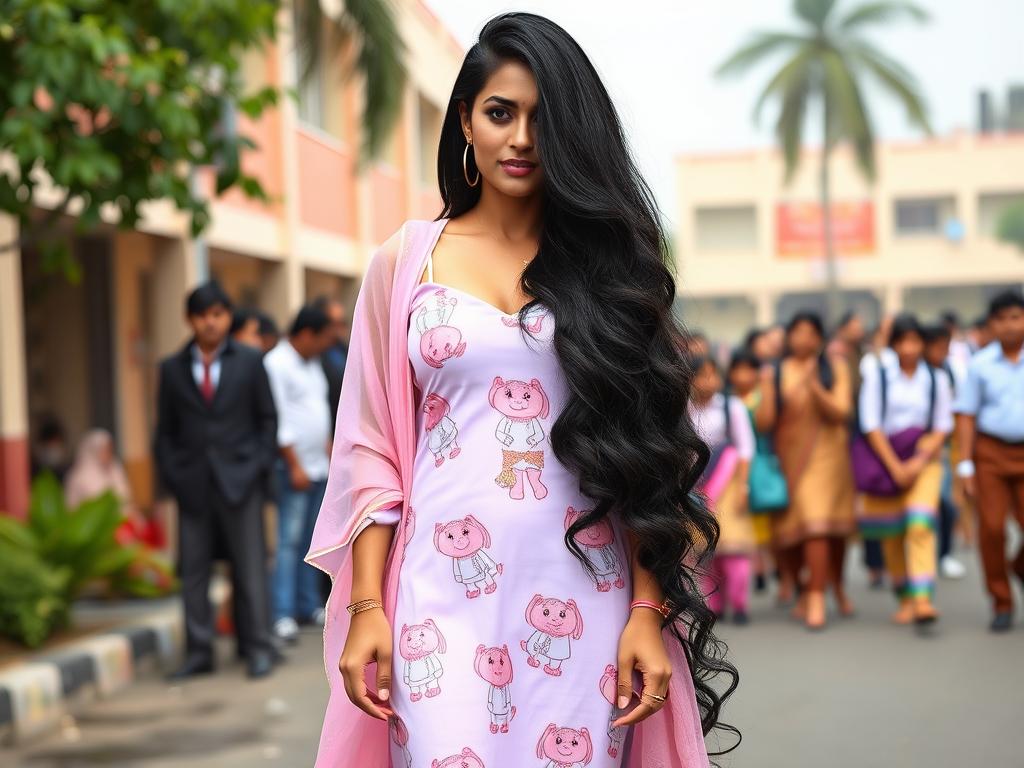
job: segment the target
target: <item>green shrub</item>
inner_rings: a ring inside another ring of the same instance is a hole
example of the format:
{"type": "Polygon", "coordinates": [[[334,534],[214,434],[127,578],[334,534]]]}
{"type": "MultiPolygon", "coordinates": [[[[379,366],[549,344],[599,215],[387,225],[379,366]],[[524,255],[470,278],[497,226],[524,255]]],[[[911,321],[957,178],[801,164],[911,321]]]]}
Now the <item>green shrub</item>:
{"type": "Polygon", "coordinates": [[[5,538],[0,538],[0,634],[34,648],[42,644],[53,631],[66,624],[68,616],[68,604],[66,600],[66,588],[69,576],[67,569],[55,568],[43,561],[31,550],[18,547],[5,538]]]}
{"type": "Polygon", "coordinates": [[[170,566],[155,553],[141,546],[119,544],[115,534],[123,521],[120,501],[110,492],[84,502],[72,511],[67,508],[60,483],[52,474],[44,473],[33,482],[28,519],[24,522],[0,514],[0,634],[35,647],[67,619],[69,607],[87,585],[101,585],[109,594],[136,597],[156,597],[168,594],[178,588],[170,566]]]}

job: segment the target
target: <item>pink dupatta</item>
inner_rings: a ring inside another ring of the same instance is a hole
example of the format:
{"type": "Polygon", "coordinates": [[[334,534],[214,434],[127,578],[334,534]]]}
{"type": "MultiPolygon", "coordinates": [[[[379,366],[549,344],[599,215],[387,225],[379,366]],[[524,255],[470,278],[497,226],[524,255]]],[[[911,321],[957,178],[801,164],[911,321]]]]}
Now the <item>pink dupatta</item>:
{"type": "MultiPolygon", "coordinates": [[[[416,441],[412,371],[407,352],[408,311],[412,295],[447,219],[435,221],[410,220],[373,254],[356,301],[327,487],[306,561],[330,574],[332,581],[324,632],[324,659],[330,690],[315,768],[390,768],[388,725],[365,714],[347,699],[338,665],[348,632],[352,571],[349,546],[375,511],[398,506],[402,512],[386,567],[383,601],[388,619],[393,621],[399,568],[407,541],[415,526],[404,501],[409,496],[416,441]]],[[[632,744],[624,764],[627,768],[703,768],[709,765],[688,665],[679,643],[665,636],[674,671],[665,708],[633,728],[632,744]]],[[[370,665],[366,677],[372,691],[374,679],[370,665]]]]}

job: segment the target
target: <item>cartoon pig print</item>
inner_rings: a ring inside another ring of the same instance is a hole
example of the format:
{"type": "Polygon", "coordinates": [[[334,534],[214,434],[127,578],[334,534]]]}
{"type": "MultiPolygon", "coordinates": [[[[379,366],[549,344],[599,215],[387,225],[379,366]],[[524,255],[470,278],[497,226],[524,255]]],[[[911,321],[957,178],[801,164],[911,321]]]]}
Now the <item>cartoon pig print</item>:
{"type": "MultiPolygon", "coordinates": [[[[542,305],[535,305],[526,310],[523,316],[523,324],[527,331],[532,334],[538,334],[542,329],[543,320],[547,312],[546,308],[542,305]]],[[[518,316],[506,316],[502,318],[502,323],[508,327],[518,327],[520,324],[518,316]]]]}
{"type": "Polygon", "coordinates": [[[483,761],[472,749],[466,747],[458,754],[454,755],[438,760],[436,759],[432,761],[431,768],[485,768],[483,761]]]}
{"type": "Polygon", "coordinates": [[[428,447],[434,456],[436,467],[440,467],[445,461],[445,452],[451,460],[460,455],[461,449],[457,441],[458,431],[454,422],[449,416],[450,406],[447,400],[437,393],[430,393],[424,400],[423,410],[426,415],[425,426],[428,447]]]}
{"type": "Polygon", "coordinates": [[[425,362],[433,368],[441,368],[445,362],[453,357],[462,357],[466,347],[460,329],[448,324],[457,302],[456,298],[447,296],[445,289],[438,289],[434,294],[434,307],[428,310],[429,302],[425,302],[416,316],[416,327],[420,335],[420,352],[425,362]]]}
{"type": "MultiPolygon", "coordinates": [[[[622,572],[622,567],[614,545],[614,533],[610,520],[604,519],[575,534],[574,539],[581,548],[585,557],[593,569],[591,575],[599,592],[607,592],[613,587],[621,590],[625,584],[622,572]]],[[[564,520],[564,527],[567,532],[576,520],[586,515],[589,510],[576,510],[569,505],[564,520]]]]}
{"type": "Polygon", "coordinates": [[[563,602],[555,598],[545,598],[537,593],[531,600],[526,610],[526,622],[536,630],[527,640],[521,641],[521,648],[528,653],[527,663],[532,667],[539,667],[541,660],[545,660],[544,671],[551,676],[560,676],[562,662],[571,656],[570,639],[580,640],[583,632],[583,618],[574,599],[563,602]]]}
{"type": "Polygon", "coordinates": [[[616,701],[617,695],[617,668],[612,665],[607,665],[599,682],[599,688],[604,698],[613,708],[609,716],[609,724],[607,733],[609,738],[608,754],[613,758],[617,756],[629,726],[620,726],[616,727],[611,724],[617,717],[616,701]]]}
{"type": "Polygon", "coordinates": [[[429,698],[436,696],[441,692],[438,682],[443,673],[443,668],[437,654],[446,653],[446,642],[440,630],[432,619],[427,619],[421,624],[407,625],[403,623],[399,644],[400,653],[404,660],[403,679],[410,689],[410,698],[413,703],[419,701],[424,693],[429,698]]]}
{"type": "Polygon", "coordinates": [[[528,383],[516,380],[507,381],[499,376],[494,378],[488,397],[490,405],[502,414],[495,431],[496,438],[502,445],[502,467],[495,480],[499,487],[509,488],[509,498],[520,500],[524,498],[524,475],[529,482],[535,498],[539,500],[547,496],[548,490],[541,480],[544,458],[542,445],[546,435],[539,419],[548,418],[550,407],[549,400],[540,382],[535,378],[528,383]]]}
{"type": "Polygon", "coordinates": [[[547,726],[539,739],[536,752],[538,758],[549,760],[543,768],[585,768],[591,761],[593,755],[592,742],[588,729],[584,727],[578,730],[566,727],[559,727],[552,723],[547,726]]]}
{"type": "Polygon", "coordinates": [[[512,663],[507,645],[489,648],[481,644],[477,646],[474,667],[476,673],[489,684],[487,702],[491,719],[490,730],[492,734],[509,732],[509,724],[516,714],[516,707],[511,704],[510,684],[513,677],[512,663]]]}
{"type": "Polygon", "coordinates": [[[466,590],[466,597],[472,599],[480,596],[482,587],[484,593],[492,594],[497,588],[495,577],[503,572],[503,565],[494,561],[487,551],[491,544],[490,533],[474,516],[470,515],[464,518],[444,523],[435,523],[434,546],[440,553],[452,558],[454,580],[458,583],[463,584],[466,590]]]}
{"type": "Polygon", "coordinates": [[[389,730],[392,742],[401,750],[403,763],[405,768],[411,768],[412,764],[412,756],[408,748],[409,734],[407,728],[402,720],[398,716],[394,715],[389,718],[389,730]]]}

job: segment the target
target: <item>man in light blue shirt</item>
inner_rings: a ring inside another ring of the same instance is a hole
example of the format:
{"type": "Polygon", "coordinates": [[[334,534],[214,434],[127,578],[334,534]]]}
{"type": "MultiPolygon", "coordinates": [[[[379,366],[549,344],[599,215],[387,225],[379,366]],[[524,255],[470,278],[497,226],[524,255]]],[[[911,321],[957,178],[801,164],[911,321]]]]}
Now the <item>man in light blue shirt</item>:
{"type": "MultiPolygon", "coordinates": [[[[991,625],[993,631],[1006,631],[1012,627],[1012,595],[1007,571],[1005,521],[1011,507],[1024,529],[1024,295],[1010,291],[995,297],[990,304],[989,319],[998,345],[980,351],[971,362],[957,402],[959,441],[964,459],[958,466],[958,474],[963,478],[966,492],[977,499],[979,522],[979,542],[988,590],[993,600],[994,615],[991,625]]],[[[1013,572],[1024,582],[1024,550],[1023,546],[1012,563],[1013,572]]]]}

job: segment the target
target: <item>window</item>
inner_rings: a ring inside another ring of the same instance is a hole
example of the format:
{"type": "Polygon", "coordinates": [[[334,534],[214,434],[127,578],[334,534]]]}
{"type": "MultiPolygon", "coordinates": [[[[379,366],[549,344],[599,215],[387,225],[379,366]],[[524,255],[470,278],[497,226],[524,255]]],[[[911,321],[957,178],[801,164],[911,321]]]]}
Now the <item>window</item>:
{"type": "Polygon", "coordinates": [[[747,206],[715,207],[697,207],[695,218],[695,236],[697,251],[751,251],[757,249],[757,230],[756,209],[752,204],[747,206]]]}
{"type": "Polygon", "coordinates": [[[1024,191],[1019,192],[999,193],[986,193],[979,195],[978,218],[979,230],[982,235],[989,237],[995,237],[999,219],[1004,211],[1011,205],[1018,202],[1024,201],[1024,191]]]}
{"type": "Polygon", "coordinates": [[[902,236],[931,235],[941,235],[947,221],[955,215],[955,200],[951,197],[937,198],[901,199],[895,201],[895,234],[902,236]]]}

